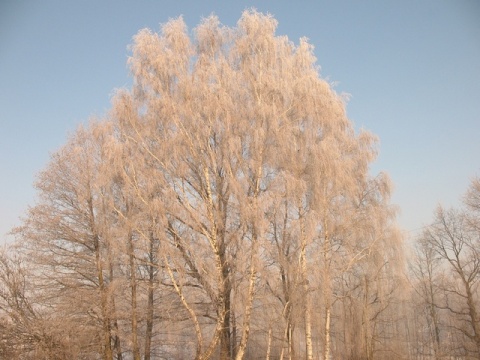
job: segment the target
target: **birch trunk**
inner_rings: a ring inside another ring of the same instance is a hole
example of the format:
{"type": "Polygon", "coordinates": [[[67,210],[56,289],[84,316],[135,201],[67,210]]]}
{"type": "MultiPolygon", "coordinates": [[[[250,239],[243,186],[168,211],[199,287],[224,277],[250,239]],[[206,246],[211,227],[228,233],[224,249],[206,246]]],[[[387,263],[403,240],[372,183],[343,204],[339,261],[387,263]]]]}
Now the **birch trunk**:
{"type": "Polygon", "coordinates": [[[299,208],[300,218],[301,242],[300,263],[301,275],[304,293],[304,304],[305,326],[306,348],[306,360],[313,360],[312,328],[311,321],[311,310],[308,277],[307,264],[306,253],[307,241],[305,229],[305,219],[304,219],[300,209],[299,208]]]}
{"type": "Polygon", "coordinates": [[[271,347],[272,335],[272,329],[270,326],[269,329],[268,334],[267,345],[266,360],[270,360],[271,347]]]}
{"type": "Polygon", "coordinates": [[[95,214],[93,208],[93,200],[90,193],[87,201],[90,218],[90,224],[93,234],[93,240],[95,255],[95,260],[99,289],[99,293],[101,304],[101,309],[103,329],[103,348],[104,360],[113,360],[113,354],[111,344],[111,328],[108,305],[108,298],[106,286],[104,279],[100,248],[100,238],[95,227],[95,214]]]}
{"type": "Polygon", "coordinates": [[[149,239],[149,255],[148,274],[148,287],[146,317],[145,351],[144,360],[150,360],[151,356],[151,346],[153,333],[154,315],[154,294],[155,274],[155,270],[154,266],[155,262],[154,245],[154,237],[152,232],[149,239]]]}
{"type": "MultiPolygon", "coordinates": [[[[237,360],[242,360],[245,353],[250,331],[250,320],[253,307],[253,303],[255,292],[255,283],[257,274],[256,267],[256,262],[258,241],[258,237],[256,219],[253,219],[253,230],[250,257],[250,269],[249,284],[247,302],[245,308],[243,326],[242,336],[239,348],[235,358],[237,360]]],[[[252,211],[255,215],[258,211],[258,197],[260,189],[260,182],[262,174],[262,167],[260,166],[257,170],[254,183],[254,189],[252,199],[252,211]]]]}
{"type": "Polygon", "coordinates": [[[331,345],[330,334],[331,314],[331,308],[330,304],[327,304],[325,310],[325,339],[324,358],[325,360],[329,360],[330,358],[331,345]]]}
{"type": "Polygon", "coordinates": [[[326,220],[324,220],[324,261],[324,283],[325,291],[324,289],[325,299],[325,321],[324,334],[325,338],[324,345],[324,360],[330,360],[331,344],[330,337],[331,327],[331,286],[330,273],[331,247],[328,229],[326,220]]]}
{"type": "Polygon", "coordinates": [[[133,356],[134,360],[140,360],[140,352],[138,342],[138,325],[137,302],[137,288],[136,269],[136,265],[134,253],[133,235],[130,229],[127,236],[128,246],[128,252],[130,272],[130,279],[131,301],[131,324],[132,336],[133,356]]]}
{"type": "Polygon", "coordinates": [[[210,356],[210,354],[202,354],[202,350],[203,340],[202,334],[199,322],[195,312],[186,300],[181,287],[178,283],[174,276],[173,272],[171,268],[166,255],[164,255],[164,263],[175,290],[180,298],[182,304],[185,308],[189,314],[194,326],[195,332],[197,338],[197,342],[195,359],[208,359],[210,356]]]}
{"type": "Polygon", "coordinates": [[[255,291],[256,271],[255,262],[257,242],[256,236],[254,235],[252,247],[252,252],[251,257],[249,285],[247,303],[245,307],[242,336],[240,344],[235,359],[238,360],[242,360],[244,356],[249,336],[250,330],[250,320],[253,307],[253,302],[255,291]]]}

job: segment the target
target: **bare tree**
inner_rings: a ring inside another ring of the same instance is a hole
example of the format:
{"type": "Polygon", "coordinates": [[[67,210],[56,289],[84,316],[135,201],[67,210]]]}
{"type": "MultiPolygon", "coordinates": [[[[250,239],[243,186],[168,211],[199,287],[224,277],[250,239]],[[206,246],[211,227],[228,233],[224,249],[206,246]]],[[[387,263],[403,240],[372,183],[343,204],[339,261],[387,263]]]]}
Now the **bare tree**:
{"type": "MultiPolygon", "coordinates": [[[[432,349],[435,358],[440,357],[440,346],[441,344],[439,310],[441,291],[441,278],[442,273],[440,256],[426,239],[421,239],[417,243],[415,248],[416,252],[411,267],[414,277],[416,281],[415,285],[415,289],[422,300],[422,304],[425,308],[429,333],[428,340],[429,344],[428,349],[429,353],[432,349]]],[[[419,349],[419,353],[424,353],[424,349],[419,349]]]]}
{"type": "MultiPolygon", "coordinates": [[[[479,298],[478,289],[478,276],[480,272],[480,246],[478,232],[474,225],[474,217],[456,210],[445,210],[439,206],[435,214],[435,223],[425,230],[422,236],[422,241],[428,245],[451,271],[451,277],[443,281],[440,285],[444,294],[444,302],[440,305],[436,303],[436,307],[448,310],[453,320],[450,328],[461,333],[464,337],[463,350],[472,356],[480,355],[480,327],[478,315],[479,298]]],[[[474,205],[474,183],[466,199],[472,201],[469,205],[474,205]]]]}
{"type": "Polygon", "coordinates": [[[53,156],[49,166],[40,174],[37,186],[39,193],[39,203],[30,209],[22,226],[14,231],[22,242],[24,251],[39,268],[35,281],[45,289],[45,297],[58,300],[58,310],[71,311],[85,318],[84,322],[92,327],[90,343],[87,347],[100,347],[105,358],[110,359],[114,356],[111,340],[114,336],[112,328],[115,316],[113,312],[112,293],[114,283],[111,252],[113,248],[107,204],[107,191],[103,177],[108,175],[99,171],[99,166],[105,158],[102,149],[103,125],[93,125],[88,129],[79,129],[67,144],[53,156]],[[100,335],[102,342],[97,343],[96,332],[100,335]],[[94,324],[98,322],[99,329],[94,324]]]}
{"type": "Polygon", "coordinates": [[[33,281],[32,269],[27,269],[27,262],[12,248],[5,248],[0,255],[0,326],[1,333],[0,342],[0,354],[2,358],[17,359],[62,359],[79,356],[81,343],[74,341],[74,332],[67,327],[73,323],[69,320],[63,321],[61,315],[57,314],[50,308],[42,306],[42,294],[38,294],[36,287],[33,281]]]}

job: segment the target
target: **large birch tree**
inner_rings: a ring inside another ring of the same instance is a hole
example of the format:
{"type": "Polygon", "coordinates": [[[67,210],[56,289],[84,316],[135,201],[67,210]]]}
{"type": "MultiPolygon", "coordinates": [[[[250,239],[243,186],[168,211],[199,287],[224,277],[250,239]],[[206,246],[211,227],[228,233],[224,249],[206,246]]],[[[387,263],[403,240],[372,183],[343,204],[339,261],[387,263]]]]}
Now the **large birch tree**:
{"type": "Polygon", "coordinates": [[[65,314],[82,313],[79,319],[89,326],[85,332],[85,348],[105,359],[170,357],[234,359],[250,358],[261,350],[268,356],[310,359],[340,357],[340,337],[332,325],[336,317],[348,315],[339,310],[355,292],[364,300],[363,349],[367,358],[374,358],[377,323],[371,324],[390,304],[396,258],[398,240],[389,203],[390,189],[387,176],[371,177],[368,166],[376,157],[376,137],[365,131],[357,133],[346,113],[345,102],[320,75],[312,47],[305,38],[296,45],[285,36],[276,36],[277,22],[272,16],[245,10],[235,27],[222,26],[216,16],[207,17],[190,34],[182,18],[167,21],[158,33],[145,29],[135,35],[129,64],[133,80],[132,88],[117,91],[107,119],[77,132],[54,157],[38,181],[40,199],[17,232],[25,251],[42,271],[46,295],[59,294],[54,306],[65,314]],[[155,340],[160,321],[173,340],[167,335],[155,340]]]}
{"type": "Polygon", "coordinates": [[[286,38],[275,35],[276,21],[270,16],[246,10],[235,28],[222,27],[215,15],[205,19],[194,31],[195,37],[191,39],[181,18],[167,22],[159,34],[144,29],[136,36],[130,61],[134,84],[132,90],[119,92],[115,100],[112,115],[121,132],[142,156],[147,167],[139,167],[138,171],[149,171],[145,177],[152,180],[142,198],[157,196],[164,228],[157,236],[165,239],[170,248],[164,248],[166,266],[183,257],[182,265],[177,261],[171,269],[171,279],[196,329],[196,351],[198,359],[211,356],[218,343],[221,358],[243,357],[248,340],[252,307],[255,297],[262,248],[270,248],[270,243],[279,239],[271,234],[268,215],[286,206],[285,218],[296,241],[298,261],[297,284],[302,284],[305,348],[307,358],[312,358],[314,351],[312,342],[311,267],[315,262],[311,256],[315,248],[322,261],[325,322],[324,356],[330,357],[331,280],[331,261],[336,229],[349,227],[348,220],[341,215],[353,206],[353,200],[369,180],[368,165],[375,157],[375,139],[368,133],[355,134],[352,123],[347,118],[343,99],[335,93],[327,82],[319,77],[312,46],[303,38],[297,47],[286,38]],[[201,311],[184,287],[192,281],[203,293],[215,313],[212,336],[206,336],[208,327],[200,318],[201,311]],[[238,306],[233,290],[233,283],[246,290],[238,306]],[[242,321],[234,323],[235,309],[240,309],[242,321]],[[274,201],[281,194],[283,201],[274,201]]]}

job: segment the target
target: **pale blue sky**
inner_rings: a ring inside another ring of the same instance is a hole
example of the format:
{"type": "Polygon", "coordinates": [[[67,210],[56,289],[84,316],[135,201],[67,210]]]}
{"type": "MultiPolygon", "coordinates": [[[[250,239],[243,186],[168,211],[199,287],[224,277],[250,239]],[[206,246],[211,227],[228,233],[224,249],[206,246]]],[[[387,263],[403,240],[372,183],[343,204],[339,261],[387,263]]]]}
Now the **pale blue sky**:
{"type": "Polygon", "coordinates": [[[36,174],[48,163],[49,155],[64,143],[69,133],[91,116],[104,114],[110,106],[110,96],[115,88],[128,86],[127,47],[138,30],[147,27],[155,30],[170,18],[182,15],[190,29],[213,11],[224,25],[234,26],[244,8],[252,7],[273,14],[279,22],[277,34],[286,35],[297,44],[300,37],[306,36],[314,46],[322,76],[336,83],[336,91],[352,94],[347,110],[357,129],[366,128],[380,137],[380,157],[372,167],[372,173],[387,171],[395,184],[393,200],[400,208],[399,224],[412,235],[417,233],[416,229],[429,222],[436,204],[455,205],[473,176],[480,175],[480,0],[391,1],[205,1],[50,1],[1,0],[0,8],[0,241],[35,198],[33,184],[36,174]]]}

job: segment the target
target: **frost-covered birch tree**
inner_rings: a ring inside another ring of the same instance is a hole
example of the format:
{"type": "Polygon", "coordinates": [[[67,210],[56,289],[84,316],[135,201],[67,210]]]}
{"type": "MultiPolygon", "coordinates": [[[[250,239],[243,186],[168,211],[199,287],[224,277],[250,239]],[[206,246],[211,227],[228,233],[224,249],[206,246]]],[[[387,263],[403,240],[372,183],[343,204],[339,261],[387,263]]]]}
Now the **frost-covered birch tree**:
{"type": "MultiPolygon", "coordinates": [[[[298,271],[295,276],[303,294],[304,332],[307,358],[312,358],[314,351],[312,342],[311,267],[320,262],[324,268],[322,286],[323,295],[331,293],[331,259],[335,234],[332,228],[348,227],[348,220],[342,215],[368,178],[368,165],[375,157],[375,139],[367,132],[357,135],[346,115],[344,102],[319,75],[311,45],[303,38],[297,47],[285,37],[275,35],[276,21],[270,16],[246,10],[235,28],[223,27],[215,16],[208,17],[194,31],[191,39],[182,18],[164,24],[160,33],[143,30],[136,36],[130,61],[134,84],[132,90],[120,92],[114,102],[113,116],[121,132],[143,157],[146,167],[137,171],[148,171],[148,192],[157,198],[164,227],[158,235],[169,246],[162,249],[172,282],[191,319],[196,335],[196,353],[198,358],[211,356],[218,344],[221,358],[242,357],[247,346],[256,287],[266,280],[259,278],[259,268],[262,264],[262,249],[270,249],[272,241],[282,248],[273,234],[270,214],[286,206],[284,214],[297,248],[298,271]],[[211,325],[201,319],[205,304],[196,302],[200,290],[214,321],[211,325]],[[233,284],[243,290],[240,297],[233,289],[233,284]]],[[[332,295],[325,295],[324,300],[326,342],[323,346],[326,357],[330,356],[329,328],[332,295]]]]}
{"type": "Polygon", "coordinates": [[[69,316],[76,311],[97,337],[87,338],[88,349],[105,359],[172,357],[203,359],[243,359],[255,356],[287,358],[333,358],[346,355],[341,346],[348,347],[347,321],[338,322],[353,295],[363,299],[365,322],[358,328],[366,343],[361,350],[373,357],[378,327],[370,322],[390,306],[395,261],[401,262],[389,196],[388,177],[369,175],[369,165],[376,157],[376,137],[365,131],[357,133],[347,115],[344,101],[320,75],[312,47],[305,38],[295,44],[286,37],[276,35],[277,21],[271,16],[248,9],[234,27],[223,26],[216,16],[207,17],[190,34],[182,18],[168,21],[159,32],[143,29],[134,37],[129,64],[133,81],[132,88],[117,91],[107,119],[86,129],[79,129],[41,175],[39,183],[40,202],[29,213],[17,234],[39,269],[46,269],[45,294],[58,294],[55,306],[69,316]]]}
{"type": "Polygon", "coordinates": [[[78,329],[78,341],[83,341],[82,345],[84,353],[99,352],[107,359],[112,358],[114,350],[110,339],[115,337],[113,326],[115,318],[112,290],[115,275],[112,262],[114,247],[111,232],[112,220],[108,206],[108,175],[100,171],[101,163],[106,160],[102,147],[104,125],[93,125],[87,129],[80,128],[62,148],[53,155],[50,164],[40,174],[37,181],[38,197],[37,204],[30,208],[25,218],[23,225],[15,230],[22,248],[35,270],[32,274],[34,283],[43,290],[41,302],[67,318],[75,317],[83,329],[78,329]]]}

